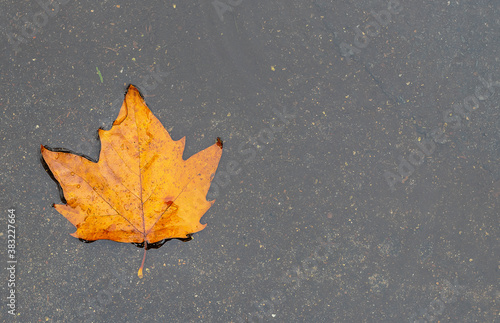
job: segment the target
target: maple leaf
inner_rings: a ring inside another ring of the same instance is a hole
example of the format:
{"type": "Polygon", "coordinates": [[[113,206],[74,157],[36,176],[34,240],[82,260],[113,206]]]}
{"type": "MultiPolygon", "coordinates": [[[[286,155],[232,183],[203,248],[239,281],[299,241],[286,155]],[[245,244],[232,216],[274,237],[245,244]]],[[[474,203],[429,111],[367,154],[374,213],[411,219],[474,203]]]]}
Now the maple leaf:
{"type": "Polygon", "coordinates": [[[222,153],[222,141],[218,137],[215,144],[185,160],[182,157],[185,145],[185,137],[177,141],[172,140],[167,131],[147,107],[137,88],[130,84],[118,116],[110,130],[99,129],[98,134],[102,144],[98,161],[60,149],[53,149],[41,146],[42,159],[50,175],[61,186],[63,204],[53,205],[55,209],[70,221],[77,229],[72,236],[88,242],[104,239],[144,246],[144,255],[138,274],[141,279],[148,245],[150,247],[173,238],[190,239],[191,235],[204,229],[206,225],[199,222],[201,218],[214,202],[205,199],[222,153]]]}

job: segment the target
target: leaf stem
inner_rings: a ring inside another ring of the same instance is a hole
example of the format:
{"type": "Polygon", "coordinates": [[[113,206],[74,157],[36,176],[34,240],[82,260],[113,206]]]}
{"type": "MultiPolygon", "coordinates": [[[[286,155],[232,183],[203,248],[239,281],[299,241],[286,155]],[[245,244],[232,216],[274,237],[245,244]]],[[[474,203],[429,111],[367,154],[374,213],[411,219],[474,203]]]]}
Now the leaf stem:
{"type": "Polygon", "coordinates": [[[144,255],[143,257],[141,266],[138,271],[138,276],[141,280],[143,277],[143,269],[146,257],[147,246],[147,242],[145,240],[144,243],[144,255]]]}

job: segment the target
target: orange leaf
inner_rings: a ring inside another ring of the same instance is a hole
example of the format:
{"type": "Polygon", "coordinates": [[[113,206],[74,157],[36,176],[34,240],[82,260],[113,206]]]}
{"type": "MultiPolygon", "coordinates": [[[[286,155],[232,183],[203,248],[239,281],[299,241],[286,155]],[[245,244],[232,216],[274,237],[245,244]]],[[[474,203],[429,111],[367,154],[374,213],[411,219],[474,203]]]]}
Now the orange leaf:
{"type": "Polygon", "coordinates": [[[182,158],[186,137],[174,142],[166,130],[148,108],[139,92],[134,86],[130,85],[118,116],[111,129],[98,131],[102,146],[98,162],[58,149],[51,149],[41,146],[41,153],[48,170],[64,192],[65,205],[54,205],[55,209],[70,221],[78,229],[71,236],[88,241],[93,241],[103,239],[144,245],[145,250],[142,264],[138,273],[141,278],[146,252],[149,246],[172,238],[189,239],[191,235],[204,229],[206,225],[199,222],[201,218],[214,202],[205,199],[222,153],[222,142],[218,137],[216,143],[186,160],[182,158]]]}

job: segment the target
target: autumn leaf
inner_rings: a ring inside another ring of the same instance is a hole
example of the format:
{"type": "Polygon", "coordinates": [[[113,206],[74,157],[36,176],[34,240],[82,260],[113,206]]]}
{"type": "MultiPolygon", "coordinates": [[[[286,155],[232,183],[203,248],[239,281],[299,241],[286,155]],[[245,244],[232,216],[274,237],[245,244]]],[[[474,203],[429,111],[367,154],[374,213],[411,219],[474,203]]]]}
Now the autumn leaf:
{"type": "Polygon", "coordinates": [[[144,247],[144,255],[138,274],[141,279],[147,248],[168,239],[189,239],[191,235],[204,229],[206,225],[199,222],[201,218],[214,202],[205,199],[222,153],[222,142],[218,137],[216,143],[186,160],[182,158],[185,145],[185,137],[177,141],[172,140],[167,131],[147,107],[140,93],[134,86],[130,84],[118,116],[110,130],[98,129],[101,146],[100,156],[97,162],[62,149],[52,149],[41,146],[42,159],[50,175],[58,182],[63,193],[63,204],[54,205],[55,209],[70,221],[77,230],[71,235],[87,242],[104,239],[128,243],[134,243],[144,247]]]}

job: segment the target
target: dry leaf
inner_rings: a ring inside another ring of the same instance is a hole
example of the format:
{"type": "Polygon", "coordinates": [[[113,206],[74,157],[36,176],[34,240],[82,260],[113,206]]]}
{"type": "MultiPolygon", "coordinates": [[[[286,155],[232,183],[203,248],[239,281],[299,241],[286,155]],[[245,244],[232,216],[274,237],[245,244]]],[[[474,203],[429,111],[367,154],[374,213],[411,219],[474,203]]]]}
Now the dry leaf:
{"type": "Polygon", "coordinates": [[[99,129],[98,133],[102,144],[98,163],[85,157],[60,149],[51,149],[41,146],[42,157],[51,176],[58,182],[64,194],[63,205],[54,205],[57,211],[69,220],[77,229],[73,236],[86,241],[93,241],[103,239],[144,245],[144,257],[138,274],[141,278],[147,249],[172,238],[189,239],[191,234],[203,230],[207,224],[200,224],[201,217],[210,208],[214,201],[208,202],[206,196],[222,153],[222,142],[218,137],[216,143],[186,160],[182,158],[186,137],[174,142],[166,130],[148,108],[139,92],[134,86],[130,85],[119,114],[110,130],[99,129]]]}

